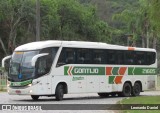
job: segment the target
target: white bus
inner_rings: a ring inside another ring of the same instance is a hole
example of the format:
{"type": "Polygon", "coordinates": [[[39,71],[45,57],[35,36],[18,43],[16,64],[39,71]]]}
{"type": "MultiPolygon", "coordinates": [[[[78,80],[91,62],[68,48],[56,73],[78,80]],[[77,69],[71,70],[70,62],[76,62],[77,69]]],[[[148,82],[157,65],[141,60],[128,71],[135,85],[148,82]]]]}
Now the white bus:
{"type": "MultiPolygon", "coordinates": [[[[77,93],[97,93],[101,97],[106,97],[110,95],[114,96],[118,94],[118,95],[127,97],[130,96],[138,96],[142,91],[151,89],[156,87],[156,83],[157,78],[156,73],[157,64],[156,51],[155,49],[144,48],[128,47],[96,42],[67,41],[58,41],[54,40],[52,41],[46,41],[34,42],[22,45],[16,48],[11,57],[9,69],[8,82],[8,93],[12,95],[30,95],[33,100],[38,100],[39,96],[55,96],[56,100],[62,100],[64,94],[77,93]]],[[[2,64],[4,67],[5,60],[10,57],[2,59],[2,64]]]]}

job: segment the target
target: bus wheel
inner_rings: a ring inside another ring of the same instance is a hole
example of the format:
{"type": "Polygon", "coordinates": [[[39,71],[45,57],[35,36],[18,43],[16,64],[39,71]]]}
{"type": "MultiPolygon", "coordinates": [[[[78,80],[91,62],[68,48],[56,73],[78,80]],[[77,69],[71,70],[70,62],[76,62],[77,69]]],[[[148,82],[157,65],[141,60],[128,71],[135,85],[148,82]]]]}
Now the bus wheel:
{"type": "Polygon", "coordinates": [[[39,96],[35,95],[31,95],[31,98],[34,100],[38,100],[39,98],[39,96]]]}
{"type": "Polygon", "coordinates": [[[140,83],[136,82],[133,87],[132,92],[131,91],[132,96],[138,96],[139,95],[141,91],[141,87],[140,83]]]}
{"type": "Polygon", "coordinates": [[[63,85],[61,84],[59,84],[56,89],[55,96],[57,101],[59,101],[63,99],[64,92],[63,87],[63,85]]]}
{"type": "Polygon", "coordinates": [[[109,95],[109,93],[98,93],[98,95],[102,98],[110,96],[109,95]]]}
{"type": "Polygon", "coordinates": [[[130,84],[129,83],[125,83],[123,86],[122,96],[127,97],[129,97],[131,94],[131,89],[132,89],[130,84]]]}

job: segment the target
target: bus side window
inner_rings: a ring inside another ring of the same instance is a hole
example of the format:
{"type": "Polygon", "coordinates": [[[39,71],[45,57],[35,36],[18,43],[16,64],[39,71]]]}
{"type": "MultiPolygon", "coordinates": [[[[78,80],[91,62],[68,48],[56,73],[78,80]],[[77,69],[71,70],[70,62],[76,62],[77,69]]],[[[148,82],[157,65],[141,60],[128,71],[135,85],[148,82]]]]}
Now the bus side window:
{"type": "Polygon", "coordinates": [[[61,52],[57,63],[57,67],[67,64],[74,64],[75,54],[75,52],[73,48],[63,48],[61,52]]]}
{"type": "Polygon", "coordinates": [[[134,58],[136,57],[133,52],[134,51],[126,51],[126,57],[125,55],[126,59],[125,64],[128,65],[134,65],[134,58]]]}
{"type": "Polygon", "coordinates": [[[84,64],[84,54],[82,49],[78,49],[77,52],[77,56],[76,63],[79,64],[84,64]]]}
{"type": "Polygon", "coordinates": [[[136,58],[135,59],[136,65],[145,65],[146,64],[145,59],[145,52],[141,51],[138,51],[134,54],[136,54],[136,58]]]}
{"type": "Polygon", "coordinates": [[[37,68],[36,72],[38,76],[41,76],[45,74],[49,73],[50,70],[55,56],[58,49],[59,48],[54,47],[56,48],[45,48],[40,51],[40,53],[49,53],[49,55],[41,57],[37,60],[37,64],[36,65],[37,67],[36,70],[37,68]]]}
{"type": "Polygon", "coordinates": [[[79,64],[91,64],[92,63],[91,60],[92,62],[91,55],[91,50],[87,49],[77,49],[77,54],[76,63],[79,64]]]}
{"type": "Polygon", "coordinates": [[[47,71],[47,61],[45,57],[42,57],[38,59],[37,62],[36,69],[37,67],[37,75],[40,76],[41,76],[47,73],[48,69],[47,71]]]}
{"type": "Polygon", "coordinates": [[[105,64],[105,54],[104,50],[93,50],[93,64],[105,64]]]}
{"type": "Polygon", "coordinates": [[[65,56],[65,50],[66,49],[62,48],[58,61],[56,67],[58,67],[64,65],[65,65],[65,58],[64,60],[65,56]]]}
{"type": "Polygon", "coordinates": [[[112,50],[107,50],[107,64],[115,64],[116,58],[116,51],[112,50]]]}
{"type": "Polygon", "coordinates": [[[74,49],[69,48],[67,49],[66,49],[65,53],[66,53],[65,57],[66,55],[65,63],[68,64],[74,64],[74,56],[75,54],[74,49]]]}
{"type": "Polygon", "coordinates": [[[155,56],[156,58],[156,53],[154,52],[147,52],[146,55],[146,65],[150,65],[154,63],[155,63],[155,58],[156,60],[155,56]]]}
{"type": "Polygon", "coordinates": [[[124,51],[117,51],[117,64],[121,65],[124,64],[124,51]]]}

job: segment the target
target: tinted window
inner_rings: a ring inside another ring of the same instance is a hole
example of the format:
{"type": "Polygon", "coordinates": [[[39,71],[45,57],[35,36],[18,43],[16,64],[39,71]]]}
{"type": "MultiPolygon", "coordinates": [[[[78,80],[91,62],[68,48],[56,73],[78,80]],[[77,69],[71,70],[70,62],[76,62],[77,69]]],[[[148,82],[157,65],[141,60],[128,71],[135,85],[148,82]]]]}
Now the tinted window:
{"type": "Polygon", "coordinates": [[[65,50],[66,54],[65,58],[66,56],[66,60],[65,63],[68,64],[73,64],[74,62],[74,53],[75,55],[74,49],[69,49],[69,48],[65,50]]]}
{"type": "Polygon", "coordinates": [[[92,64],[93,63],[92,60],[92,50],[90,49],[77,49],[76,52],[77,53],[76,62],[78,64],[92,64]]]}
{"type": "Polygon", "coordinates": [[[117,51],[117,55],[116,64],[123,65],[121,64],[125,64],[125,51],[117,51]]]}
{"type": "Polygon", "coordinates": [[[146,56],[145,52],[138,51],[136,52],[135,53],[135,65],[145,65],[146,64],[145,59],[145,54],[146,56]]]}
{"type": "Polygon", "coordinates": [[[133,51],[126,51],[125,54],[125,64],[128,65],[134,65],[135,61],[135,55],[133,51]]]}
{"type": "Polygon", "coordinates": [[[63,48],[60,55],[57,65],[58,66],[64,65],[67,64],[74,64],[75,60],[75,52],[73,48],[63,48]]]}
{"type": "Polygon", "coordinates": [[[58,66],[64,65],[67,64],[107,64],[124,65],[150,65],[154,63],[155,63],[156,54],[153,52],[135,51],[122,50],[100,49],[94,49],[76,48],[63,48],[60,55],[57,65],[58,66]]]}
{"type": "Polygon", "coordinates": [[[154,52],[147,52],[146,55],[146,64],[149,65],[155,63],[156,55],[156,53],[154,52]]]}
{"type": "Polygon", "coordinates": [[[36,72],[37,76],[41,76],[45,74],[49,73],[50,70],[54,59],[57,52],[58,48],[46,48],[44,49],[43,49],[39,52],[42,53],[50,53],[46,56],[43,56],[39,58],[38,59],[36,65],[36,72]]]}
{"type": "Polygon", "coordinates": [[[105,64],[105,61],[107,58],[105,54],[105,50],[93,50],[93,64],[105,64]]]}
{"type": "Polygon", "coordinates": [[[107,50],[107,64],[116,64],[116,51],[114,50],[107,50]]]}

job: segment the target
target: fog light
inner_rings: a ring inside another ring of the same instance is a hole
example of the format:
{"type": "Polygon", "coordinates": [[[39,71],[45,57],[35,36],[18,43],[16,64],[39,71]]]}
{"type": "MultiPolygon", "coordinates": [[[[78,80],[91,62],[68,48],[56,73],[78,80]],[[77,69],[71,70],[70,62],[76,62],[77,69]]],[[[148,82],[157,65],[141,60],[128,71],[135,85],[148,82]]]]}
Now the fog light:
{"type": "Polygon", "coordinates": [[[27,85],[30,87],[33,85],[31,84],[27,85]]]}
{"type": "Polygon", "coordinates": [[[11,84],[11,82],[7,81],[7,86],[9,87],[11,84]]]}
{"type": "Polygon", "coordinates": [[[31,93],[32,93],[32,90],[28,91],[31,93]]]}

